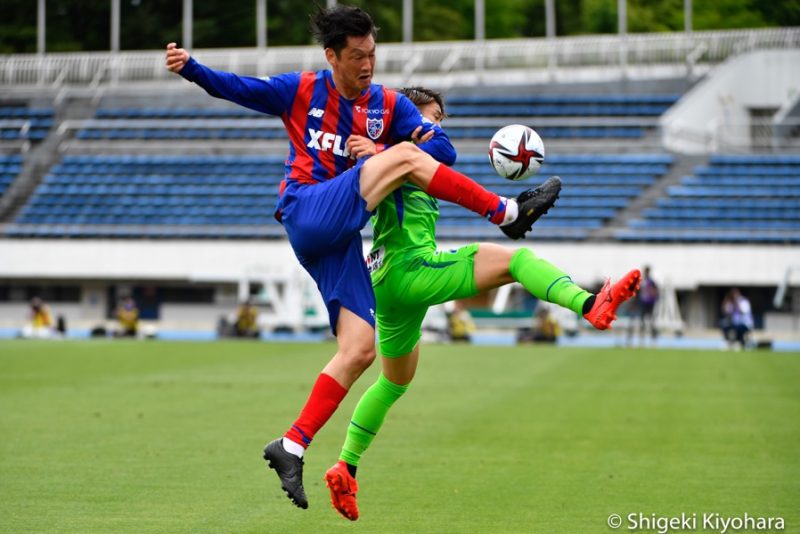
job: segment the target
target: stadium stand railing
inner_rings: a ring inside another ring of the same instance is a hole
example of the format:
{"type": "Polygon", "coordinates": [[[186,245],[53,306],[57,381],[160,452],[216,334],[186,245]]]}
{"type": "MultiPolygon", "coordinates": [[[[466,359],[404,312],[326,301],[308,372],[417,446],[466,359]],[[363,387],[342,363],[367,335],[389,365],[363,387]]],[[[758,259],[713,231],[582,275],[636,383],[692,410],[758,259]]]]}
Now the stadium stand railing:
{"type": "MultiPolygon", "coordinates": [[[[758,29],[641,34],[588,36],[475,41],[419,43],[382,43],[376,69],[385,83],[401,83],[427,74],[436,75],[440,86],[449,86],[446,76],[456,73],[512,71],[528,74],[552,72],[556,68],[566,71],[583,67],[601,67],[607,72],[623,73],[638,66],[648,69],[659,66],[668,66],[690,75],[701,68],[720,63],[730,56],[752,50],[771,48],[797,48],[800,44],[800,29],[795,28],[758,29]]],[[[136,81],[178,81],[163,67],[163,50],[153,51],[136,51],[83,53],[19,54],[0,56],[0,85],[45,85],[50,86],[115,84],[136,81]]],[[[316,46],[210,50],[194,50],[195,55],[204,63],[213,68],[258,76],[281,72],[327,68],[324,57],[316,46]]],[[[491,83],[502,81],[493,75],[491,83]]]]}
{"type": "Polygon", "coordinates": [[[699,241],[800,243],[800,155],[712,155],[707,166],[697,167],[693,176],[687,176],[682,179],[680,185],[669,187],[667,196],[658,200],[656,206],[643,211],[643,218],[631,220],[628,228],[617,232],[616,238],[626,241],[699,241]]]}

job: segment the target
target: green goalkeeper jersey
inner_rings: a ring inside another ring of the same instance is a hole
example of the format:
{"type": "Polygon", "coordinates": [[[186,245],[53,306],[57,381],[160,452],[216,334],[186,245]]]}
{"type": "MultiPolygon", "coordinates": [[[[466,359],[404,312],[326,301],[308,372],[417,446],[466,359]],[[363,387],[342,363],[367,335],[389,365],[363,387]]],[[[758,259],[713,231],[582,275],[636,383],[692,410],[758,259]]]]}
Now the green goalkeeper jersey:
{"type": "Polygon", "coordinates": [[[414,185],[405,184],[385,198],[379,205],[371,220],[373,231],[373,247],[367,259],[367,264],[372,276],[373,285],[379,283],[392,264],[401,260],[436,251],[435,228],[439,215],[439,201],[414,185]]]}

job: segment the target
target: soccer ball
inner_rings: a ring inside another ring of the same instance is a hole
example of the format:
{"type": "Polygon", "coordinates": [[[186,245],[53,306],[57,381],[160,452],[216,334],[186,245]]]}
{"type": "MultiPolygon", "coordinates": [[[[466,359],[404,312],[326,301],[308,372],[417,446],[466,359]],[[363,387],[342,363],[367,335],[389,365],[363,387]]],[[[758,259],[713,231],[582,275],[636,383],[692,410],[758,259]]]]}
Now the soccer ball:
{"type": "Polygon", "coordinates": [[[516,124],[512,124],[502,128],[495,133],[491,140],[488,154],[491,163],[496,172],[501,176],[512,181],[522,180],[538,172],[544,160],[545,151],[542,139],[533,129],[527,126],[516,124]]]}

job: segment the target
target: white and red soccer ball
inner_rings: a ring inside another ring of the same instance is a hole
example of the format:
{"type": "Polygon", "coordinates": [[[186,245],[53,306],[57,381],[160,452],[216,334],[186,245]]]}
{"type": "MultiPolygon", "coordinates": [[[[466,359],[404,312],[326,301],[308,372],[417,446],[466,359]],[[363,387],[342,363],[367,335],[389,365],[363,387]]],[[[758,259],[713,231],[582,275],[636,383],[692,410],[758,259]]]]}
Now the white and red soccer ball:
{"type": "Polygon", "coordinates": [[[522,180],[538,172],[544,160],[545,152],[543,141],[536,131],[526,125],[512,124],[502,128],[495,133],[491,140],[488,154],[492,166],[499,175],[509,180],[515,181],[522,180]]]}

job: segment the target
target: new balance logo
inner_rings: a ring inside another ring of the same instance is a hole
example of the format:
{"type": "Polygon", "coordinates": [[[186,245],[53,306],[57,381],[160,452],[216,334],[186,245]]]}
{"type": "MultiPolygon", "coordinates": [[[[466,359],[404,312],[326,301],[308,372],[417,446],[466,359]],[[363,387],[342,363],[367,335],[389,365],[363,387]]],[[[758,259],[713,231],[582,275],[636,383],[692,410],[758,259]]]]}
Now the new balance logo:
{"type": "Polygon", "coordinates": [[[319,108],[313,108],[309,111],[308,115],[317,118],[321,118],[324,114],[324,110],[319,108]]]}
{"type": "Polygon", "coordinates": [[[327,151],[332,151],[335,155],[340,156],[348,157],[350,154],[341,136],[327,132],[324,132],[313,129],[308,129],[309,139],[307,147],[318,150],[327,151]]]}

